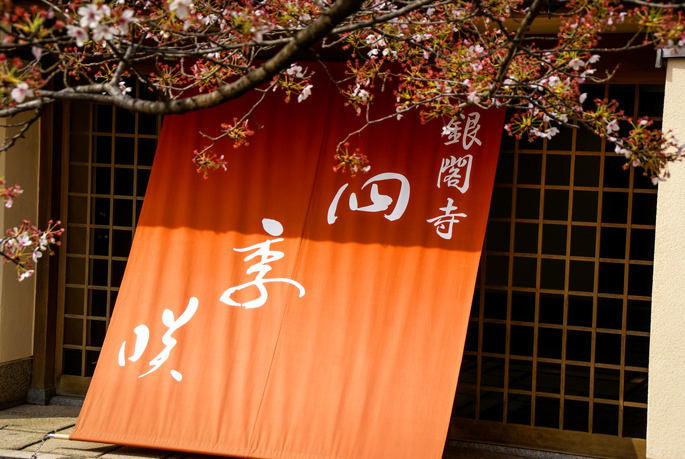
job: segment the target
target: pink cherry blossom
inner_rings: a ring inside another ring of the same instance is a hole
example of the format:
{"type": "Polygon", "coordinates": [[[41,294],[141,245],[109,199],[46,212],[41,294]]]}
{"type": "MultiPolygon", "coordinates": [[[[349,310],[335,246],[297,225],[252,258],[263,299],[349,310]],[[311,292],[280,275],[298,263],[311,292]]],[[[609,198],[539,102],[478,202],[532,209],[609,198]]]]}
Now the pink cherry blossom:
{"type": "Polygon", "coordinates": [[[67,35],[75,38],[78,47],[83,47],[85,42],[89,39],[88,34],[85,29],[75,26],[71,25],[67,25],[67,35]]]}
{"type": "Polygon", "coordinates": [[[301,102],[306,99],[311,95],[311,90],[313,87],[313,85],[307,85],[302,91],[302,92],[298,97],[298,103],[301,102]]]}
{"type": "Polygon", "coordinates": [[[580,68],[585,66],[585,62],[578,58],[575,58],[568,62],[569,68],[570,66],[573,70],[578,71],[580,68]]]}
{"type": "Polygon", "coordinates": [[[120,34],[124,35],[128,33],[130,23],[131,25],[138,21],[134,16],[134,11],[129,9],[123,11],[119,19],[118,28],[120,34]]]}
{"type": "Polygon", "coordinates": [[[95,28],[99,23],[102,19],[104,15],[101,9],[96,3],[92,3],[85,6],[78,7],[77,13],[81,16],[80,23],[81,28],[95,28]]]}
{"type": "Polygon", "coordinates": [[[611,134],[613,132],[618,132],[620,129],[619,125],[616,119],[612,119],[606,126],[606,128],[607,132],[611,134]]]}
{"type": "Polygon", "coordinates": [[[18,103],[22,103],[27,97],[29,98],[33,97],[34,93],[29,87],[27,83],[20,83],[11,91],[10,95],[13,100],[18,103]]]}
{"type": "Polygon", "coordinates": [[[169,3],[169,11],[175,12],[178,17],[183,20],[187,17],[189,13],[188,9],[191,4],[191,0],[174,0],[169,3]]]}

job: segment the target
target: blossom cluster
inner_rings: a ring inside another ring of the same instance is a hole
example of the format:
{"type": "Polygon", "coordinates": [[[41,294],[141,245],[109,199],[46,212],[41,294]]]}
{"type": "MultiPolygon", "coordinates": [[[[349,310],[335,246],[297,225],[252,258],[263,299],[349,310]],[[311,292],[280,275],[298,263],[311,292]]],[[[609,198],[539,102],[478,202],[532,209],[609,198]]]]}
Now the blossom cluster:
{"type": "Polygon", "coordinates": [[[13,204],[13,198],[19,196],[23,191],[20,186],[16,184],[12,186],[6,186],[6,181],[2,178],[0,178],[0,196],[4,201],[4,206],[7,208],[11,208],[13,204]]]}
{"type": "MultiPolygon", "coordinates": [[[[3,258],[5,264],[11,261],[16,265],[17,274],[20,281],[34,274],[34,265],[43,254],[52,244],[59,245],[56,239],[64,230],[59,228],[60,222],[48,222],[48,227],[44,232],[33,226],[26,220],[20,226],[7,230],[5,237],[0,238],[0,254],[3,258]]],[[[0,196],[3,200],[6,208],[12,207],[14,199],[24,191],[17,185],[7,186],[4,178],[0,178],[0,196]]]]}
{"type": "MultiPolygon", "coordinates": [[[[630,135],[625,138],[617,138],[609,135],[607,139],[615,144],[615,153],[626,157],[627,161],[623,168],[634,167],[642,167],[644,171],[642,175],[651,176],[652,183],[656,185],[668,177],[668,170],[664,168],[670,162],[681,160],[685,155],[685,145],[681,144],[671,133],[665,133],[659,129],[652,129],[653,121],[644,118],[634,121],[630,118],[626,118],[631,126],[630,135]],[[665,171],[659,175],[655,171],[665,171]]],[[[610,128],[613,131],[618,131],[618,126],[610,128]]]]}
{"type": "Polygon", "coordinates": [[[332,168],[335,172],[348,170],[353,178],[358,172],[367,173],[370,169],[369,161],[366,155],[360,153],[360,149],[356,149],[352,152],[349,152],[349,143],[346,141],[334,156],[334,158],[338,164],[332,168]]]}
{"type": "Polygon", "coordinates": [[[224,155],[218,156],[210,151],[208,146],[201,151],[195,150],[193,160],[197,167],[197,172],[203,174],[203,178],[207,180],[209,172],[220,169],[227,170],[227,162],[224,158],[224,155]]]}
{"type": "MultiPolygon", "coordinates": [[[[419,110],[423,123],[439,119],[444,124],[469,106],[514,108],[517,113],[507,125],[512,136],[552,139],[563,126],[585,125],[596,132],[622,140],[616,144],[625,149],[641,147],[633,152],[652,177],[663,173],[664,163],[650,159],[670,143],[655,132],[646,144],[636,136],[652,130],[650,126],[624,133],[606,129],[612,122],[626,120],[617,113],[602,112],[612,102],[604,101],[595,107],[586,106],[581,84],[603,81],[596,75],[601,56],[598,45],[602,33],[615,31],[617,26],[630,23],[647,45],[666,46],[685,44],[685,20],[680,11],[653,5],[637,6],[615,0],[569,0],[559,11],[544,11],[544,16],[557,16],[561,24],[554,40],[537,43],[524,35],[527,26],[546,8],[546,0],[420,1],[397,2],[366,0],[348,11],[319,43],[308,48],[325,60],[328,52],[335,59],[346,53],[348,69],[346,77],[336,82],[348,105],[359,115],[366,111],[366,120],[401,118],[406,111],[419,110]],[[394,107],[375,109],[374,87],[393,90],[397,99],[394,107]]],[[[320,29],[324,11],[342,6],[333,0],[247,0],[239,2],[227,0],[75,0],[63,2],[43,1],[40,6],[23,7],[10,0],[1,0],[0,13],[4,34],[0,56],[0,111],[13,108],[36,109],[36,102],[49,103],[62,98],[118,102],[135,96],[121,79],[133,75],[142,86],[138,94],[153,94],[161,103],[221,91],[240,80],[239,95],[249,90],[280,93],[282,97],[304,103],[316,95],[311,70],[295,60],[303,49],[287,51],[294,39],[320,29]],[[250,87],[255,72],[266,69],[270,74],[250,87]],[[60,91],[48,90],[57,78],[67,87],[60,91]],[[285,51],[291,52],[285,60],[272,60],[285,51]]],[[[222,129],[222,135],[236,146],[247,144],[244,120],[222,129]]],[[[212,163],[194,152],[194,161],[212,163]]]]}
{"type": "Polygon", "coordinates": [[[46,230],[41,230],[31,225],[29,221],[24,220],[20,226],[7,230],[5,237],[0,238],[0,253],[3,257],[5,265],[10,262],[15,263],[19,282],[34,274],[35,270],[35,264],[43,255],[46,250],[51,255],[50,246],[60,244],[57,238],[63,233],[64,229],[59,228],[60,222],[49,221],[48,226],[46,230]]]}
{"type": "Polygon", "coordinates": [[[113,10],[105,3],[99,3],[95,2],[79,6],[76,10],[79,17],[78,25],[72,24],[67,24],[67,35],[75,40],[77,47],[83,47],[88,40],[91,39],[96,42],[106,42],[111,40],[116,36],[123,36],[129,33],[129,25],[133,24],[138,21],[134,16],[134,10],[123,8],[116,8],[113,10]]]}
{"type": "MultiPolygon", "coordinates": [[[[579,0],[568,2],[559,16],[561,20],[556,46],[540,48],[532,41],[520,46],[518,52],[511,53],[517,31],[508,29],[504,22],[507,18],[528,16],[537,3],[523,5],[519,2],[484,2],[476,6],[458,2],[437,3],[409,13],[402,19],[392,19],[370,30],[362,29],[346,36],[346,45],[357,57],[348,63],[349,73],[355,77],[347,92],[348,102],[358,111],[372,102],[364,93],[380,79],[397,78],[396,109],[398,114],[413,108],[420,110],[423,122],[441,118],[444,125],[468,106],[497,107],[506,106],[517,110],[505,127],[510,134],[518,137],[551,139],[560,132],[560,127],[583,125],[603,136],[616,140],[623,150],[630,150],[630,163],[644,167],[646,175],[654,178],[663,175],[667,162],[682,159],[681,150],[659,132],[646,127],[618,133],[618,121],[629,121],[612,101],[603,100],[590,107],[584,105],[587,95],[582,90],[582,84],[606,81],[595,76],[600,57],[596,47],[601,33],[615,30],[617,24],[631,22],[644,33],[645,42],[658,46],[682,43],[685,38],[682,15],[671,10],[647,7],[627,8],[619,2],[579,0]],[[484,27],[473,26],[475,17],[482,19],[484,27]]],[[[387,14],[400,7],[377,1],[378,9],[387,14]]]]}
{"type": "Polygon", "coordinates": [[[304,69],[296,63],[292,63],[290,67],[281,75],[272,81],[272,91],[279,89],[285,91],[285,102],[289,102],[292,94],[298,94],[298,103],[300,103],[308,98],[312,93],[313,85],[311,84],[311,79],[314,73],[305,68],[304,69]]]}

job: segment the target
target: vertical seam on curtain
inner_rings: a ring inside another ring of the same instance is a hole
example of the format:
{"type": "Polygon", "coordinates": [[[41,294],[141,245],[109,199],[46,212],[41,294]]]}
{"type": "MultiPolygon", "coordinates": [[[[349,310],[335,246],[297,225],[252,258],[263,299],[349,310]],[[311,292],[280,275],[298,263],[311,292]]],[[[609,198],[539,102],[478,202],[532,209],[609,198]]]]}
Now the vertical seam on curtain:
{"type": "MultiPolygon", "coordinates": [[[[294,288],[289,295],[281,317],[280,324],[272,354],[272,356],[264,386],[257,411],[247,445],[249,453],[244,458],[251,457],[257,449],[253,444],[254,435],[260,416],[262,407],[271,377],[274,363],[274,358],[279,347],[281,337],[283,330],[283,326],[287,316],[292,298],[295,293],[294,288]]],[[[321,137],[321,143],[318,150],[314,177],[311,188],[309,201],[300,239],[300,243],[296,255],[296,260],[293,266],[290,277],[292,278],[299,266],[305,234],[310,220],[310,216],[314,194],[319,178],[319,168],[323,151],[328,139],[330,132],[328,123],[324,123],[323,127],[324,131],[321,137]]],[[[328,103],[320,105],[323,107],[330,107],[336,87],[329,87],[328,96],[328,103]]],[[[328,82],[328,78],[326,77],[325,81],[328,82]]]]}

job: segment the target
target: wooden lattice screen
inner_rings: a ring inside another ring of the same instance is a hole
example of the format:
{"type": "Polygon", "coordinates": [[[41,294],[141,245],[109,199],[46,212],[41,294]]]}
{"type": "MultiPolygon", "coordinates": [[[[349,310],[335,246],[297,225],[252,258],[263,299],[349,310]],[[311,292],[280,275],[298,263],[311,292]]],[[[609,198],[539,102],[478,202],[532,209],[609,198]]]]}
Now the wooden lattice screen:
{"type": "MultiPolygon", "coordinates": [[[[507,138],[501,153],[491,211],[454,410],[454,417],[645,439],[646,428],[649,335],[656,204],[656,187],[638,170],[623,171],[624,157],[615,153],[613,146],[587,130],[564,129],[554,139],[531,143],[507,138]]],[[[663,101],[663,86],[647,85],[587,86],[588,100],[606,97],[618,99],[628,115],[649,116],[660,125],[663,101]]]]}
{"type": "MultiPolygon", "coordinates": [[[[58,331],[59,350],[57,355],[58,389],[61,393],[79,395],[84,394],[96,364],[125,268],[155,153],[157,138],[161,124],[159,117],[132,113],[112,106],[87,103],[74,103],[65,108],[66,130],[66,151],[63,183],[69,183],[63,195],[63,207],[66,211],[66,240],[62,259],[61,306],[63,322],[58,331]]],[[[137,84],[130,82],[138,92],[137,84]]]]}

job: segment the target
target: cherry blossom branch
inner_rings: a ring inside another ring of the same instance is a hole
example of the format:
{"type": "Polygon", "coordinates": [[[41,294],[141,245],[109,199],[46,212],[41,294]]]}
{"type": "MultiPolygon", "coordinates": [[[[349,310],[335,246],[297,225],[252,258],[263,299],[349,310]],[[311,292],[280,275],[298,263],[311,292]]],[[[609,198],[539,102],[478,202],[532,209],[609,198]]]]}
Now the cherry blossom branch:
{"type": "Polygon", "coordinates": [[[207,178],[210,171],[220,169],[227,170],[227,162],[224,158],[224,155],[218,156],[210,151],[220,139],[227,138],[234,141],[234,148],[248,145],[247,137],[254,134],[247,126],[248,118],[251,118],[254,111],[265,99],[267,94],[278,84],[275,80],[262,94],[260,98],[240,120],[234,118],[233,126],[225,123],[222,126],[222,133],[218,136],[214,137],[200,132],[201,135],[211,141],[210,145],[203,148],[199,151],[195,149],[194,154],[193,161],[198,167],[197,171],[203,174],[204,178],[207,178]]]}
{"type": "Polygon", "coordinates": [[[647,7],[664,9],[677,10],[685,10],[685,4],[677,4],[657,2],[650,2],[642,0],[622,0],[626,3],[647,7]]]}
{"type": "Polygon", "coordinates": [[[364,0],[337,0],[335,4],[307,27],[299,32],[272,58],[267,61],[260,67],[252,70],[235,82],[221,86],[211,93],[178,100],[171,100],[158,102],[135,99],[118,95],[109,95],[95,94],[97,87],[108,90],[107,85],[92,85],[93,89],[76,91],[72,88],[56,91],[42,90],[41,94],[54,100],[81,100],[112,104],[120,108],[151,115],[170,114],[180,114],[205,108],[210,108],[239,97],[268,81],[288,66],[294,55],[305,50],[332,31],[336,25],[361,6],[364,0]]]}
{"type": "MultiPolygon", "coordinates": [[[[563,126],[586,125],[637,157],[650,176],[658,176],[674,157],[662,154],[664,147],[674,147],[668,136],[642,124],[620,137],[613,127],[625,117],[611,101],[601,101],[592,109],[583,108],[582,83],[607,81],[592,74],[599,54],[654,46],[668,46],[685,43],[685,18],[666,5],[637,1],[569,0],[562,11],[547,14],[563,19],[556,36],[540,37],[526,35],[534,19],[544,12],[543,0],[523,4],[517,0],[485,1],[414,0],[403,2],[385,2],[373,0],[234,2],[226,0],[149,0],[143,4],[134,0],[66,0],[62,5],[42,0],[44,7],[0,4],[5,36],[0,48],[0,116],[9,116],[62,100],[77,100],[114,105],[131,111],[156,115],[178,113],[212,107],[266,86],[303,102],[313,92],[296,59],[339,59],[340,52],[349,52],[346,75],[336,80],[325,70],[355,111],[366,110],[366,121],[371,124],[370,105],[377,103],[370,88],[378,84],[392,86],[397,101],[394,114],[382,118],[386,120],[420,106],[422,122],[451,119],[469,106],[518,108],[522,112],[507,125],[513,135],[550,139],[563,126]],[[633,34],[621,47],[598,47],[599,36],[621,22],[633,23],[633,34]],[[129,94],[129,75],[139,80],[141,90],[153,90],[156,100],[129,94]],[[60,77],[65,89],[51,90],[49,84],[60,77]]],[[[250,136],[249,115],[222,126],[220,136],[207,148],[194,152],[193,160],[199,165],[222,167],[219,158],[210,158],[211,148],[219,138],[231,138],[240,146],[250,136]]],[[[343,168],[365,169],[365,156],[348,144],[354,139],[350,133],[335,150],[343,168]]]]}
{"type": "Polygon", "coordinates": [[[384,23],[396,18],[403,16],[424,6],[435,2],[435,0],[419,0],[421,1],[414,2],[406,6],[391,13],[364,21],[351,25],[337,28],[332,31],[333,34],[342,34],[351,32],[365,28],[371,27],[377,24],[384,23]]]}
{"type": "Polygon", "coordinates": [[[28,221],[24,220],[20,226],[7,230],[7,236],[0,238],[0,254],[3,258],[4,263],[11,262],[15,264],[19,282],[34,274],[35,263],[41,258],[46,251],[52,256],[51,245],[61,245],[57,239],[65,230],[59,228],[60,222],[53,223],[52,221],[48,221],[48,228],[43,231],[31,225],[28,221]]]}
{"type": "Polygon", "coordinates": [[[495,84],[498,85],[504,80],[508,69],[518,49],[520,48],[524,35],[533,21],[538,15],[543,3],[543,0],[534,0],[532,4],[528,7],[528,11],[518,27],[515,35],[508,45],[507,53],[500,63],[499,70],[494,79],[495,84]]]}
{"type": "Polygon", "coordinates": [[[21,126],[19,132],[9,137],[5,138],[2,145],[0,145],[0,152],[6,151],[12,147],[20,138],[24,138],[24,135],[28,130],[41,116],[44,108],[43,106],[39,106],[39,107],[35,109],[34,115],[28,120],[24,122],[15,124],[9,126],[13,127],[17,127],[21,126]]]}
{"type": "MultiPolygon", "coordinates": [[[[336,151],[339,155],[343,151],[343,147],[350,144],[349,143],[350,138],[356,135],[361,136],[362,132],[372,125],[386,121],[394,118],[394,119],[398,120],[402,118],[404,114],[416,108],[421,106],[424,102],[420,104],[415,104],[404,107],[398,107],[395,113],[384,116],[380,118],[372,119],[369,118],[370,112],[370,105],[366,105],[365,120],[365,124],[357,130],[348,133],[346,137],[337,144],[336,151]]],[[[437,96],[432,100],[438,100],[441,96],[437,96]]],[[[462,107],[465,108],[466,104],[462,107]]]]}

